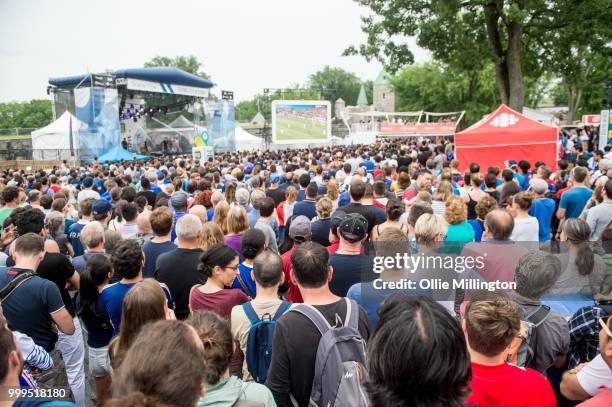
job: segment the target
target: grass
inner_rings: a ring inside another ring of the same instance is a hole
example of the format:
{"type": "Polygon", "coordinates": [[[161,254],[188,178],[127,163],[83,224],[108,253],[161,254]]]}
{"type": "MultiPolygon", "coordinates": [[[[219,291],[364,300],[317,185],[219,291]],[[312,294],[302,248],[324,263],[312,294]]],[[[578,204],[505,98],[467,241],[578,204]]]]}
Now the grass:
{"type": "Polygon", "coordinates": [[[17,135],[13,134],[5,135],[0,134],[0,140],[21,140],[30,139],[32,135],[28,134],[17,135]]]}
{"type": "Polygon", "coordinates": [[[310,139],[323,140],[327,139],[327,125],[304,118],[293,116],[276,116],[276,141],[293,140],[308,140],[310,139]]]}

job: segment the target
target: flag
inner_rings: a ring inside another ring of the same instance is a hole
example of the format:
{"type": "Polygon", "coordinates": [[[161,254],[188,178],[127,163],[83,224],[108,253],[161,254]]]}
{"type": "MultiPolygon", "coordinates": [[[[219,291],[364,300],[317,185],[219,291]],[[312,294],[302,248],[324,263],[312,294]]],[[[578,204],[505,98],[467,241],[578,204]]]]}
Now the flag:
{"type": "Polygon", "coordinates": [[[70,153],[73,158],[75,157],[74,145],[73,140],[72,121],[72,116],[70,117],[69,126],[69,134],[68,132],[69,137],[70,153]]]}

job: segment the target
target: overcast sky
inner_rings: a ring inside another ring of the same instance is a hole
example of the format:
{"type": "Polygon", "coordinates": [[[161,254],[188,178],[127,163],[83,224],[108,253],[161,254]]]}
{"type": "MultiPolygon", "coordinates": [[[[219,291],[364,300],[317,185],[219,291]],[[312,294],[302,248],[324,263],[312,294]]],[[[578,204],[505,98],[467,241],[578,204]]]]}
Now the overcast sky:
{"type": "MultiPolygon", "coordinates": [[[[236,100],[248,99],[265,88],[285,87],[306,81],[309,75],[326,65],[341,67],[355,73],[364,80],[375,78],[382,67],[376,62],[368,63],[361,57],[342,57],[341,53],[348,45],[360,43],[364,40],[359,16],[368,12],[351,0],[191,0],[153,1],[117,0],[91,1],[61,0],[45,1],[23,0],[0,0],[0,102],[46,97],[47,78],[118,69],[140,67],[154,56],[195,55],[204,65],[204,71],[210,74],[218,89],[234,90],[236,100]]],[[[416,61],[423,61],[428,57],[424,51],[415,47],[416,61]]]]}

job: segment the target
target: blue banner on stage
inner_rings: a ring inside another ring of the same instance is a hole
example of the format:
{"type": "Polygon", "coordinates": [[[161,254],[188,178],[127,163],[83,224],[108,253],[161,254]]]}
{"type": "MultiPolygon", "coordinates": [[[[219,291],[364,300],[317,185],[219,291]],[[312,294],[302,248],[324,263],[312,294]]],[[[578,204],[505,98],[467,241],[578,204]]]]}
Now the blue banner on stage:
{"type": "Polygon", "coordinates": [[[78,129],[79,135],[79,159],[84,160],[89,160],[94,159],[109,151],[114,147],[120,145],[121,139],[121,135],[119,119],[119,102],[117,89],[91,87],[93,88],[78,88],[74,90],[76,116],[79,120],[82,126],[78,129]]]}
{"type": "Polygon", "coordinates": [[[214,147],[216,152],[232,151],[236,151],[235,138],[235,110],[233,101],[223,100],[211,101],[206,102],[204,107],[206,119],[206,126],[209,138],[207,145],[214,147]]]}

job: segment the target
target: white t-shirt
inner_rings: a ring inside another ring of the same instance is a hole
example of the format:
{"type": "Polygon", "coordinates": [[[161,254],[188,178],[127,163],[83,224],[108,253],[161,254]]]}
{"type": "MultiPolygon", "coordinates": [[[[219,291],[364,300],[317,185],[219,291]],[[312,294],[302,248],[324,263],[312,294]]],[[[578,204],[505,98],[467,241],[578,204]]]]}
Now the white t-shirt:
{"type": "Polygon", "coordinates": [[[517,242],[539,242],[539,224],[537,218],[531,216],[527,218],[514,218],[514,228],[512,233],[510,239],[517,242]]]}
{"type": "Polygon", "coordinates": [[[592,396],[596,395],[607,389],[612,389],[612,371],[602,358],[600,353],[577,373],[577,380],[583,389],[592,396]]]}

